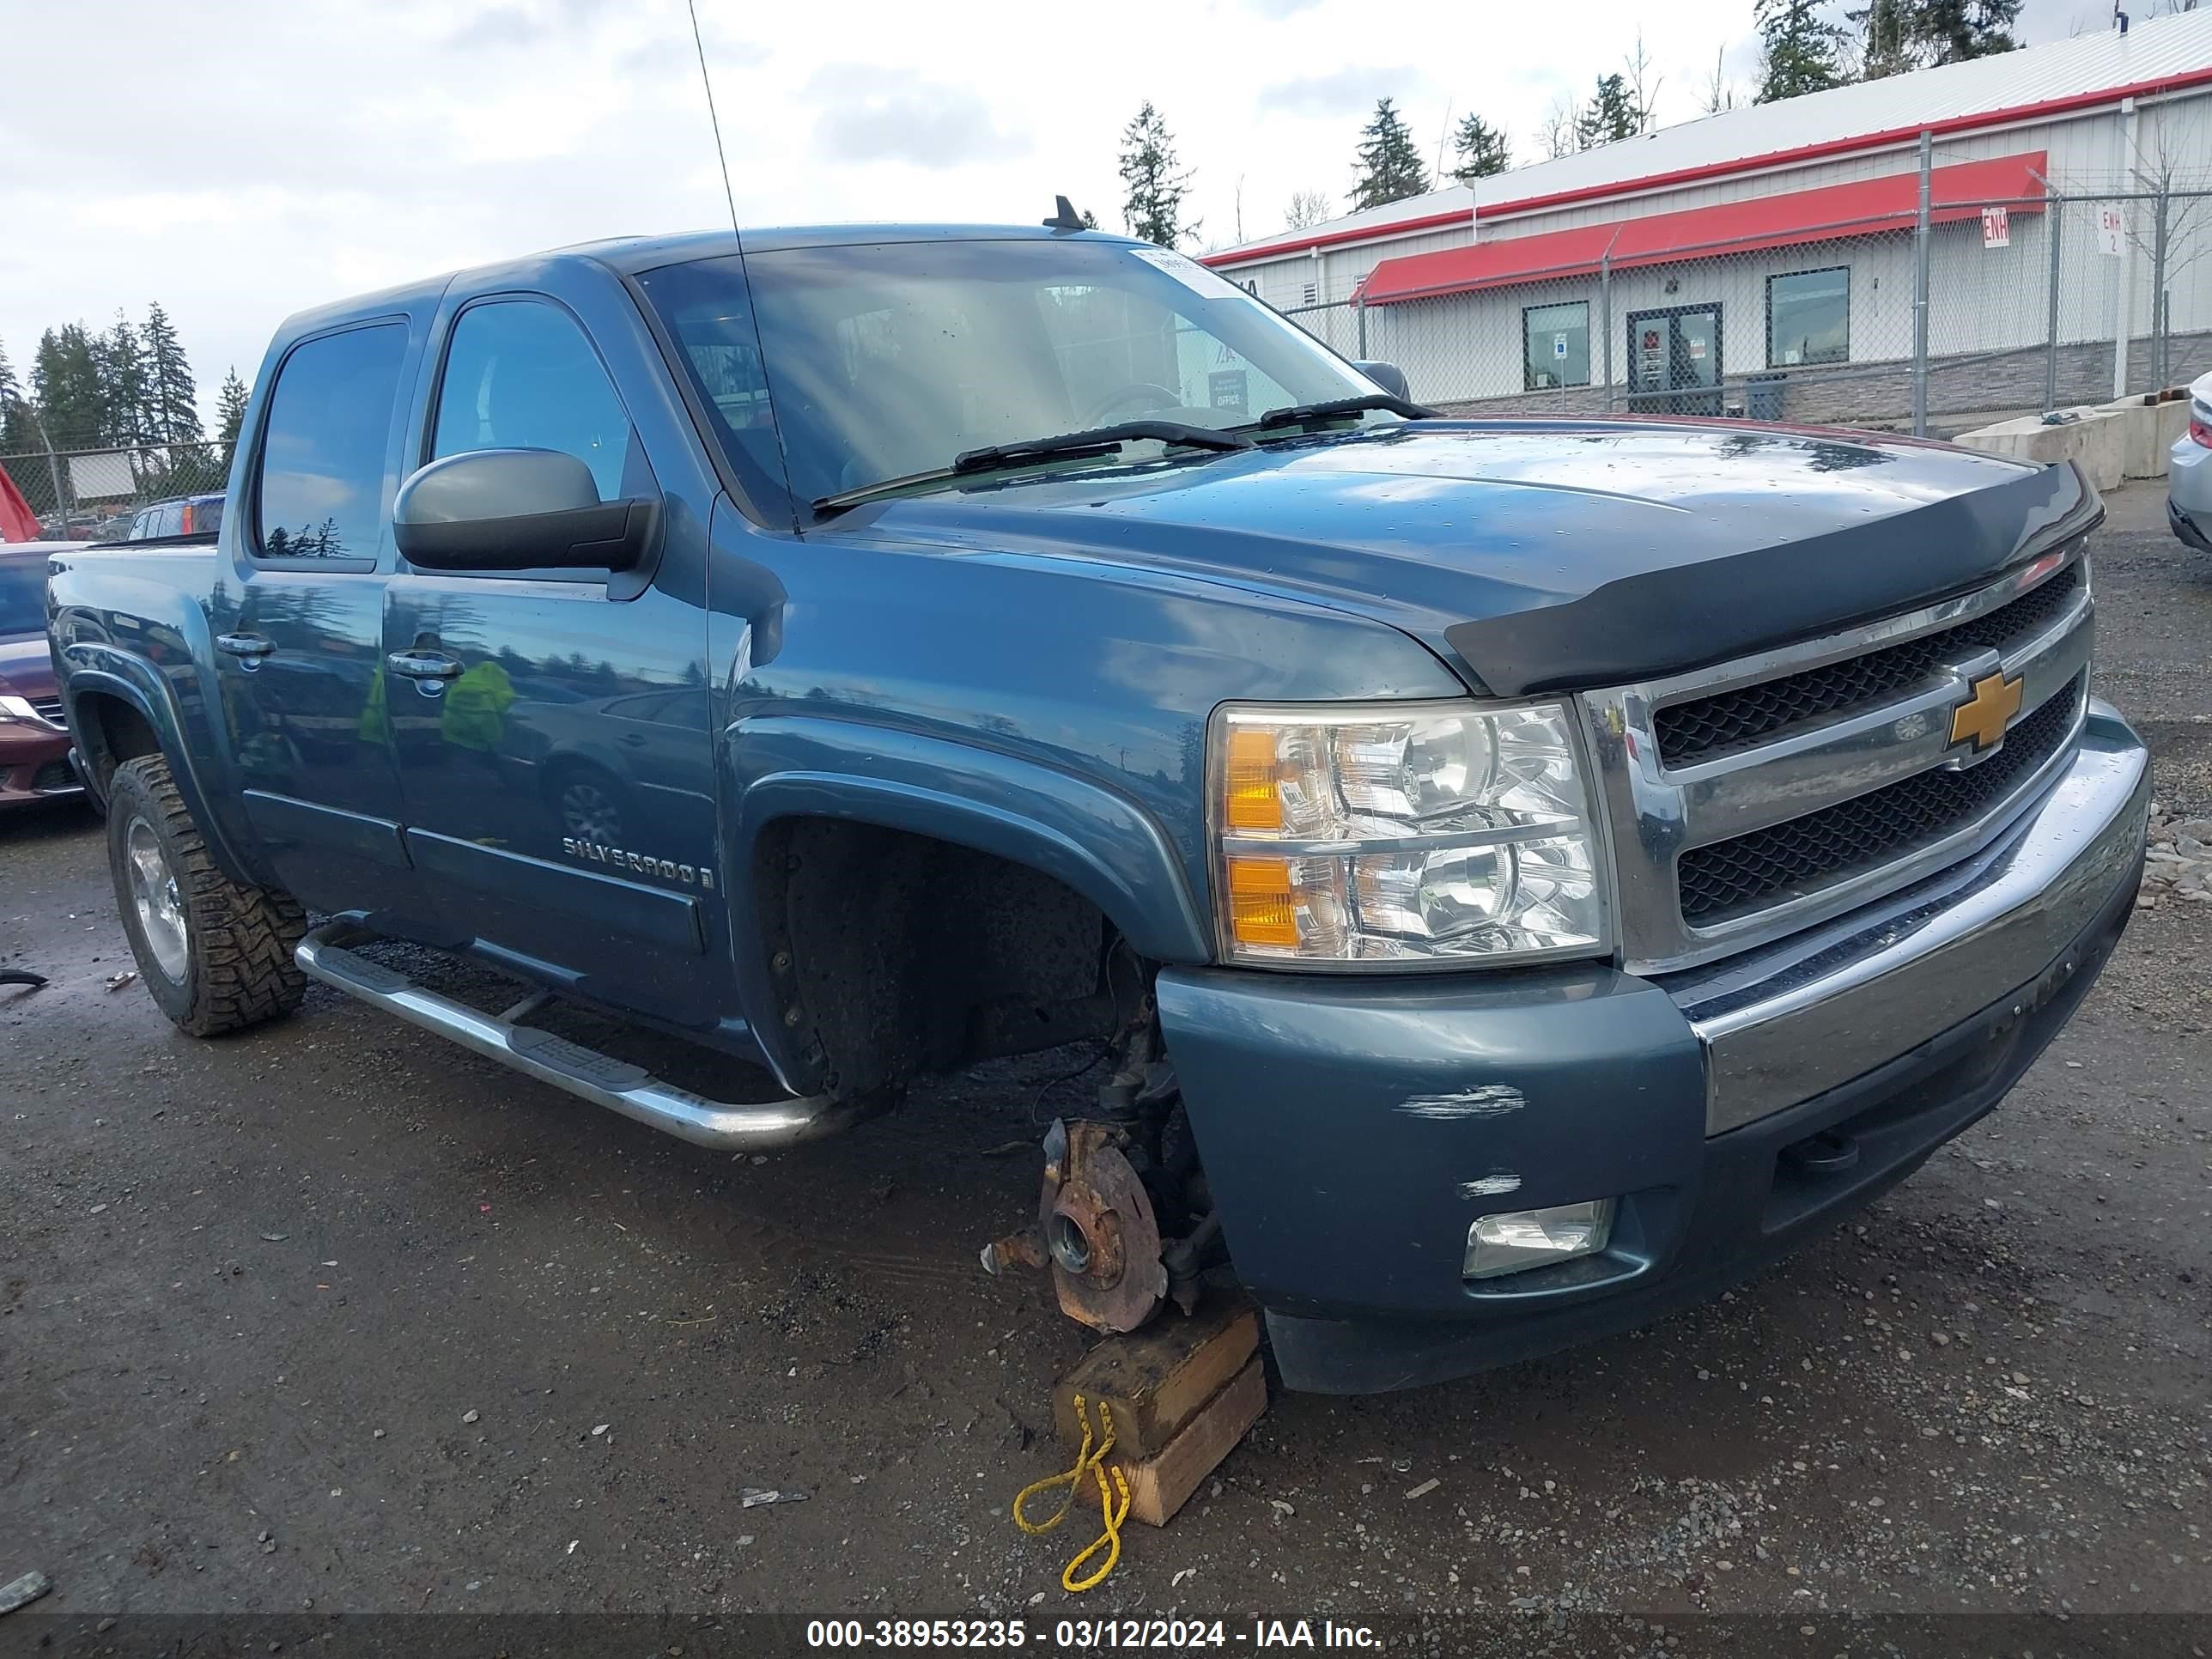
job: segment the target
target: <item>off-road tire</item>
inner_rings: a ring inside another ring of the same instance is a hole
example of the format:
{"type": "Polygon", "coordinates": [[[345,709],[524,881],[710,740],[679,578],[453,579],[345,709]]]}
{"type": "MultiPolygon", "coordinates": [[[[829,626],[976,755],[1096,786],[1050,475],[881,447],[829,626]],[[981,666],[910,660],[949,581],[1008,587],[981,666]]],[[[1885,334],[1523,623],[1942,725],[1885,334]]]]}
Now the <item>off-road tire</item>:
{"type": "Polygon", "coordinates": [[[281,890],[241,885],[230,880],[214,862],[162,757],[154,754],[127,762],[115,771],[108,787],[107,837],[110,866],[123,925],[145,986],[167,1018],[189,1035],[204,1038],[248,1028],[290,1013],[301,1001],[307,982],[292,954],[307,927],[305,913],[296,901],[281,890]],[[131,825],[143,821],[151,830],[174,877],[187,944],[181,981],[164,970],[140,923],[133,893],[128,846],[131,825]]]}

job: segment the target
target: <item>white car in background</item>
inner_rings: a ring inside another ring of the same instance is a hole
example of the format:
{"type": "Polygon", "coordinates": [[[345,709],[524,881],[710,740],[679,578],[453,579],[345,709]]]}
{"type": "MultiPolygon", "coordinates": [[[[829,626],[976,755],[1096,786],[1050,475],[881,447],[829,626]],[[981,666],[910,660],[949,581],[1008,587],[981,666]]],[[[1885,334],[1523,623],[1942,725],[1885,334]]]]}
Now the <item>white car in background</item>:
{"type": "Polygon", "coordinates": [[[2192,547],[2212,554],[2212,373],[2208,373],[2191,384],[2189,426],[2170,451],[2168,519],[2176,536],[2192,547]]]}

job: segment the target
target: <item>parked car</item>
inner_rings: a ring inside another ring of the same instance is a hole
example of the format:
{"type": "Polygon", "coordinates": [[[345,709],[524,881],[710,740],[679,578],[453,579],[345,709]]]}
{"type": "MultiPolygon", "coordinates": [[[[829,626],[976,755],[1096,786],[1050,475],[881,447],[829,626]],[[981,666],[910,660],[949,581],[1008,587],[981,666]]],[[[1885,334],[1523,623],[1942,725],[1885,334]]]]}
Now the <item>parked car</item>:
{"type": "Polygon", "coordinates": [[[70,742],[48,642],[46,609],[47,555],[57,550],[74,550],[76,544],[64,542],[0,543],[0,811],[83,792],[69,759],[70,742]]]}
{"type": "Polygon", "coordinates": [[[1910,439],[1692,419],[1491,422],[1430,418],[1393,368],[1347,362],[1182,255],[1057,223],[1047,229],[825,228],[624,240],[468,271],[304,313],[278,331],[255,386],[219,538],[63,553],[52,574],[53,641],[83,768],[110,811],[110,866],[148,991],[184,1031],[210,1036],[290,1012],[312,976],[540,1080],[715,1149],[791,1145],[893,1105],[912,1079],[998,1055],[1088,1041],[1102,1053],[1095,1103],[1048,1134],[1036,1230],[988,1249],[989,1266],[1047,1262],[1063,1309],[1101,1329],[1132,1329],[1218,1271],[1255,1296],[1291,1387],[1354,1391],[1418,1384],[1560,1347],[1711,1296],[1866,1203],[1997,1104],[2084,997],[2132,913],[2149,784],[2143,744],[2090,687],[2097,494],[2070,464],[2039,469],[1910,439]],[[709,1100],[532,1023],[547,999],[576,1001],[772,1071],[788,1098],[709,1100]],[[474,956],[532,988],[502,1014],[457,1000],[376,955],[386,938],[474,956]]]}
{"type": "Polygon", "coordinates": [[[2169,521],[2175,534],[2187,544],[2201,551],[2212,552],[2212,372],[2197,379],[2190,388],[2190,419],[2185,431],[2172,446],[2169,455],[2169,521]]]}
{"type": "MultiPolygon", "coordinates": [[[[137,541],[208,534],[220,530],[225,498],[222,493],[206,493],[159,501],[137,509],[119,539],[137,541]]],[[[107,539],[103,525],[101,539],[107,539]]]]}

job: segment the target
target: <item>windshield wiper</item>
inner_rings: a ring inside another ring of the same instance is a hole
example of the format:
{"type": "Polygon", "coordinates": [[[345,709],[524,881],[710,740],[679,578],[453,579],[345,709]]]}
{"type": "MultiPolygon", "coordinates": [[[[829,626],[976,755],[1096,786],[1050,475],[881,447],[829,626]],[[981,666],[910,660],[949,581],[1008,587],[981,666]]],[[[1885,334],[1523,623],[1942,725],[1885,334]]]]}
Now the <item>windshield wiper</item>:
{"type": "Polygon", "coordinates": [[[1389,393],[1378,392],[1321,402],[1282,407],[1266,411],[1255,422],[1230,429],[1233,431],[1269,430],[1375,410],[1392,412],[1409,419],[1437,418],[1439,411],[1389,393]]]}
{"type": "Polygon", "coordinates": [[[1237,432],[1160,419],[1139,419],[1096,428],[972,449],[956,455],[951,465],[881,481],[815,500],[812,506],[817,514],[836,513],[884,495],[1040,459],[1113,455],[1127,442],[1150,439],[1173,445],[1226,452],[1254,448],[1254,441],[1237,432]]]}
{"type": "Polygon", "coordinates": [[[969,450],[955,456],[951,471],[956,475],[990,470],[1042,457],[1060,457],[1110,453],[1128,441],[1150,439],[1187,447],[1227,451],[1253,448],[1252,440],[1231,432],[1164,419],[1137,419],[1100,428],[969,450]]]}

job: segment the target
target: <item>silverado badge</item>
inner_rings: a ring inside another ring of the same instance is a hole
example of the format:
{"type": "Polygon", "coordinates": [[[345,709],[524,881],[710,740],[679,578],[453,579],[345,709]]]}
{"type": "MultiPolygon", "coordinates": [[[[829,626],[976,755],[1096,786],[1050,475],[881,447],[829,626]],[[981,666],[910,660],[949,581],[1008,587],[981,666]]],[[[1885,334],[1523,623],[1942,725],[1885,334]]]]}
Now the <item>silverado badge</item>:
{"type": "Polygon", "coordinates": [[[2001,669],[1972,683],[1971,697],[1954,708],[1950,739],[1954,744],[1971,739],[1977,753],[1999,742],[2009,721],[2021,708],[2023,680],[2018,675],[2008,678],[2001,669]]]}

